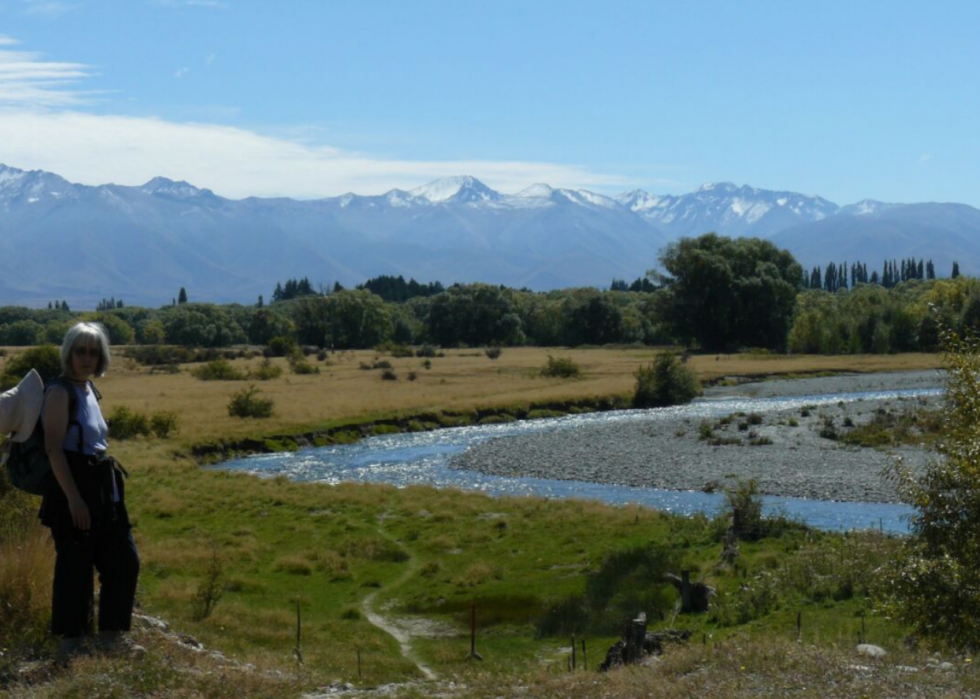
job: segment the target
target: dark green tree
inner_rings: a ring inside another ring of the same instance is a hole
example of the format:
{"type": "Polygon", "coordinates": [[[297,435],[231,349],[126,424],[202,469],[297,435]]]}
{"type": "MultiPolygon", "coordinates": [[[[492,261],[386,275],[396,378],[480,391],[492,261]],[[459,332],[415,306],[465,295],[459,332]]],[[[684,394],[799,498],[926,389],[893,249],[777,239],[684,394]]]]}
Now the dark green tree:
{"type": "Polygon", "coordinates": [[[680,335],[698,341],[705,350],[716,351],[740,346],[774,348],[785,347],[802,270],[791,254],[764,240],[753,238],[732,239],[711,233],[695,238],[686,238],[668,246],[660,258],[668,274],[667,282],[672,299],[672,318],[680,335]]]}
{"type": "Polygon", "coordinates": [[[186,304],[188,301],[188,297],[185,288],[181,287],[178,294],[177,303],[180,304],[186,304]]]}

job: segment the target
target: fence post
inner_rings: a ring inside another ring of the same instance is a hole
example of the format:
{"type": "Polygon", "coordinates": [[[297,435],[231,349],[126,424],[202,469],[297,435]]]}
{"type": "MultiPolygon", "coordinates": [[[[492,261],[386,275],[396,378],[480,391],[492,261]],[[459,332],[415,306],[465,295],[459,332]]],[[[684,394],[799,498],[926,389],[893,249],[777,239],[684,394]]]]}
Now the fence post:
{"type": "Polygon", "coordinates": [[[573,632],[571,639],[571,647],[572,651],[571,658],[572,670],[577,669],[577,657],[576,653],[577,647],[575,634],[573,632]]]}
{"type": "Polygon", "coordinates": [[[471,645],[470,652],[467,659],[474,660],[483,660],[482,656],[476,652],[475,642],[476,644],[476,608],[475,603],[471,603],[471,645]]]}
{"type": "Polygon", "coordinates": [[[300,602],[297,598],[296,603],[296,646],[293,653],[296,655],[298,663],[303,665],[303,658],[301,646],[301,611],[300,602]]]}
{"type": "Polygon", "coordinates": [[[356,650],[357,654],[357,661],[358,679],[362,681],[362,669],[361,650],[358,646],[356,650]]]}
{"type": "Polygon", "coordinates": [[[797,642],[800,642],[801,638],[802,620],[802,613],[798,610],[796,623],[797,627],[797,642]]]}
{"type": "Polygon", "coordinates": [[[588,670],[586,640],[583,638],[581,642],[582,647],[583,661],[583,666],[585,670],[588,670]]]}

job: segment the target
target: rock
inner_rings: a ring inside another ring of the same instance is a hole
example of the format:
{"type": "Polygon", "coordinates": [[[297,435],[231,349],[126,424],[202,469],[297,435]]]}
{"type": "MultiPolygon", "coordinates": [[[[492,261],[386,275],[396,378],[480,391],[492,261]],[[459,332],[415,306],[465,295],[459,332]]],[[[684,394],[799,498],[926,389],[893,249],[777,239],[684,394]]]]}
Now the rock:
{"type": "Polygon", "coordinates": [[[867,657],[878,659],[883,658],[887,655],[887,652],[881,647],[871,644],[859,644],[856,648],[856,652],[860,655],[867,657]]]}

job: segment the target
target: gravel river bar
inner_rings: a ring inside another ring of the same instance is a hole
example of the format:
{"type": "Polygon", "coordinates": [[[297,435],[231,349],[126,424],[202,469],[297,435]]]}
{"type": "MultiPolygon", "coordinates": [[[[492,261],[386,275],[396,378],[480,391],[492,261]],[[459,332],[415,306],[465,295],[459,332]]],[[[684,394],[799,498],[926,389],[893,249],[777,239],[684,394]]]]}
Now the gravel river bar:
{"type": "Polygon", "coordinates": [[[901,413],[922,409],[934,410],[942,403],[939,395],[839,401],[834,396],[863,392],[942,388],[944,377],[938,370],[769,381],[708,389],[701,400],[813,396],[813,407],[765,411],[705,420],[653,411],[649,420],[581,426],[575,429],[505,437],[478,444],[454,458],[453,467],[501,476],[523,476],[675,490],[713,490],[741,480],[755,479],[762,494],[839,501],[899,502],[897,489],[886,473],[898,458],[918,472],[936,455],[923,447],[911,446],[885,450],[845,445],[820,434],[831,423],[840,433],[870,421],[878,410],[901,413]]]}

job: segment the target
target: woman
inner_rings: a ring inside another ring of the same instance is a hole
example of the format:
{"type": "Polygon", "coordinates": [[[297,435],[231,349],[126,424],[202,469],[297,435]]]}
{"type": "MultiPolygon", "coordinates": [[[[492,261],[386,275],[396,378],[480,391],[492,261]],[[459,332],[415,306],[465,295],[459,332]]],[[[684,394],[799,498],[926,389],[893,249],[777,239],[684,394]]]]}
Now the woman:
{"type": "Polygon", "coordinates": [[[55,567],[52,610],[52,632],[62,638],[58,657],[64,661],[77,652],[88,650],[87,642],[92,633],[94,588],[93,567],[100,575],[97,647],[106,650],[132,648],[132,642],[122,636],[130,627],[140,563],[124,501],[124,484],[117,462],[106,455],[108,428],[98,405],[99,394],[89,379],[104,376],[110,361],[109,343],[102,325],[79,322],[68,331],[61,348],[62,375],[47,388],[42,416],[46,449],[56,481],[44,496],[40,514],[41,522],[51,529],[57,555],[55,567]]]}

